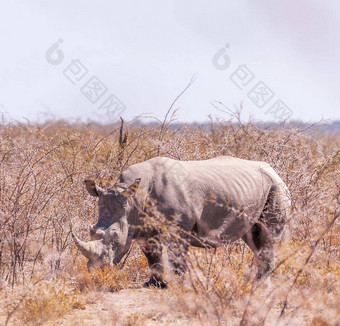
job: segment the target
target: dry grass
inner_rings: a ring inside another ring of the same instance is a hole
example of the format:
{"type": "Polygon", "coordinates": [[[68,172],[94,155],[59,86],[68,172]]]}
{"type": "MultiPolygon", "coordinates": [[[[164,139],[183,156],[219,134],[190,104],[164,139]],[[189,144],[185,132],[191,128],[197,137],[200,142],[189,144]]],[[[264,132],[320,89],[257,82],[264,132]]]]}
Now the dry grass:
{"type": "Polygon", "coordinates": [[[81,296],[79,291],[74,291],[69,287],[57,280],[46,282],[36,282],[29,285],[18,287],[12,292],[4,293],[3,308],[6,315],[5,325],[13,317],[15,323],[22,323],[26,325],[43,325],[62,316],[73,309],[85,309],[82,296],[81,296]]]}
{"type": "MultiPolygon", "coordinates": [[[[107,311],[109,321],[127,325],[170,324],[287,325],[335,325],[340,322],[340,224],[339,219],[340,171],[340,135],[317,135],[308,130],[286,127],[267,131],[252,123],[233,124],[228,121],[216,121],[208,126],[182,127],[174,132],[166,122],[158,128],[125,126],[124,130],[114,126],[100,127],[94,124],[69,125],[61,120],[42,125],[26,124],[14,125],[3,123],[0,127],[0,301],[2,321],[9,324],[52,324],[74,314],[84,313],[82,309],[122,290],[136,293],[138,311],[129,307],[116,311],[117,301],[111,302],[112,311],[107,311]],[[105,187],[113,184],[123,169],[130,165],[160,155],[182,160],[200,160],[222,155],[229,155],[252,160],[262,160],[271,164],[287,184],[292,194],[293,212],[285,233],[285,238],[278,251],[278,263],[270,282],[257,283],[253,281],[253,256],[246,246],[240,241],[216,250],[191,249],[187,259],[188,271],[182,280],[168,274],[170,287],[168,291],[152,290],[140,290],[148,275],[147,262],[135,244],[124,266],[89,273],[86,268],[86,261],[75,248],[70,237],[69,222],[73,223],[84,239],[89,237],[88,230],[90,225],[95,223],[97,216],[96,200],[86,194],[82,180],[93,177],[105,187]],[[145,299],[138,297],[139,290],[145,299]]],[[[98,308],[98,324],[105,313],[98,308]]],[[[70,318],[67,323],[77,323],[76,319],[70,318]]]]}

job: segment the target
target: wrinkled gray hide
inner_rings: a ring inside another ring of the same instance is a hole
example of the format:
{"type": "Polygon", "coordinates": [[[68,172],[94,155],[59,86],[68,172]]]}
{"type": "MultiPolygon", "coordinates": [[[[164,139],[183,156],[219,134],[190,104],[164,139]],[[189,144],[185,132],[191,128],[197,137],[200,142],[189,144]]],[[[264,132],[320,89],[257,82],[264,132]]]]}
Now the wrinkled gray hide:
{"type": "Polygon", "coordinates": [[[99,216],[97,224],[91,229],[91,241],[83,242],[73,233],[75,242],[83,254],[89,259],[88,266],[100,267],[118,263],[130,247],[132,239],[136,239],[147,258],[152,272],[152,278],[147,284],[164,285],[161,276],[163,272],[161,243],[149,239],[157,239],[157,232],[135,227],[143,224],[141,217],[146,204],[151,197],[159,212],[170,218],[176,216],[177,223],[183,231],[183,242],[167,244],[169,261],[175,272],[181,274],[185,269],[185,262],[182,257],[189,245],[216,247],[229,240],[243,239],[254,253],[258,268],[258,278],[270,273],[274,267],[274,244],[280,239],[290,206],[290,196],[287,187],[268,163],[244,160],[232,157],[224,156],[202,161],[178,161],[162,157],[158,157],[129,167],[121,175],[118,182],[109,190],[100,189],[93,181],[85,180],[87,189],[91,195],[99,197],[99,216]]]}

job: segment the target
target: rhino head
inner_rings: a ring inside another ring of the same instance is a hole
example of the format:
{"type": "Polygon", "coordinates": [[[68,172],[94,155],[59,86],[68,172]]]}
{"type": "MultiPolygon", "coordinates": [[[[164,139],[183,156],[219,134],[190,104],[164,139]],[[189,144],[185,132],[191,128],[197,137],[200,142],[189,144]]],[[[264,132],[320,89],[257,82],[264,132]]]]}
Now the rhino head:
{"type": "Polygon", "coordinates": [[[136,214],[134,205],[131,199],[135,194],[139,187],[140,179],[136,179],[134,183],[129,186],[125,184],[116,184],[113,188],[106,190],[102,189],[91,180],[85,180],[87,190],[91,195],[99,198],[98,207],[99,205],[99,215],[98,222],[90,229],[91,241],[86,242],[79,239],[71,228],[72,234],[75,243],[81,252],[88,260],[88,267],[97,267],[112,266],[118,263],[127,252],[131,245],[134,230],[131,224],[131,218],[136,214]]]}

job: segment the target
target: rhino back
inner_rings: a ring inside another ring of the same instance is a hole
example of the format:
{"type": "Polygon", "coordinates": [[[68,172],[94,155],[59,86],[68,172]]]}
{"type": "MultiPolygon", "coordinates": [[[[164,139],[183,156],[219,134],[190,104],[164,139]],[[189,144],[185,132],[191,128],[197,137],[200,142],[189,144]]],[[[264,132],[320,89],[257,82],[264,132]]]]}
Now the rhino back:
{"type": "Polygon", "coordinates": [[[260,214],[266,201],[270,189],[272,185],[272,181],[268,174],[261,171],[265,168],[267,172],[271,170],[270,166],[263,162],[249,161],[227,156],[223,156],[207,160],[199,161],[178,161],[162,157],[155,158],[131,166],[122,173],[120,182],[131,183],[137,178],[141,178],[141,188],[157,201],[159,211],[169,216],[174,215],[179,216],[182,227],[189,230],[199,221],[208,223],[210,228],[219,228],[224,219],[228,217],[225,205],[246,211],[252,215],[260,214]]]}

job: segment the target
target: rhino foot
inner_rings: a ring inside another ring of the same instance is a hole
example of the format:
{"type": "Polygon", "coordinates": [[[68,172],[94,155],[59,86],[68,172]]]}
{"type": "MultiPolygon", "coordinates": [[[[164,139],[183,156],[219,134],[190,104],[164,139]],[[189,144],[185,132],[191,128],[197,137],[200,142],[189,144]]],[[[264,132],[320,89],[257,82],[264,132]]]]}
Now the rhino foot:
{"type": "Polygon", "coordinates": [[[156,279],[154,276],[150,278],[150,280],[143,284],[145,288],[153,286],[154,287],[162,289],[167,289],[167,283],[160,279],[156,279]]]}

